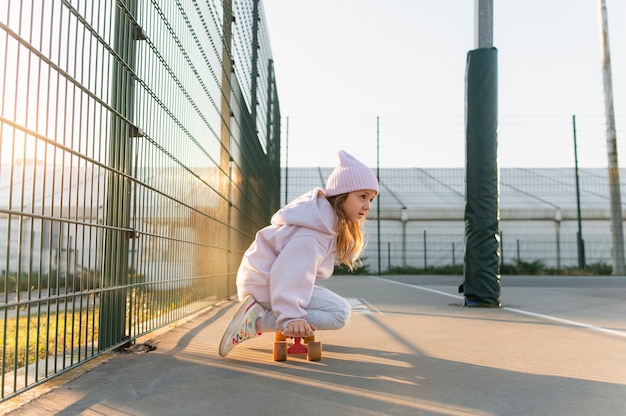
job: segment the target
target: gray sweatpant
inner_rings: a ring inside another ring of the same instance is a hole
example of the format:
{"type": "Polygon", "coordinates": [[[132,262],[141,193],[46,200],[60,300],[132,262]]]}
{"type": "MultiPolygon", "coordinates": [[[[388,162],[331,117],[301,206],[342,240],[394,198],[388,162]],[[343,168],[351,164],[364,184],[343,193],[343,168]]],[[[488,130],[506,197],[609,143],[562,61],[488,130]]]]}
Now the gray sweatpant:
{"type": "MultiPolygon", "coordinates": [[[[306,309],[307,314],[306,321],[318,330],[335,330],[343,328],[348,322],[351,314],[351,306],[345,299],[331,291],[321,286],[315,285],[310,302],[306,309]]],[[[270,311],[261,318],[258,328],[260,332],[272,332],[278,330],[282,330],[285,328],[278,328],[276,324],[276,316],[271,311],[271,305],[262,302],[261,305],[270,311]]]]}

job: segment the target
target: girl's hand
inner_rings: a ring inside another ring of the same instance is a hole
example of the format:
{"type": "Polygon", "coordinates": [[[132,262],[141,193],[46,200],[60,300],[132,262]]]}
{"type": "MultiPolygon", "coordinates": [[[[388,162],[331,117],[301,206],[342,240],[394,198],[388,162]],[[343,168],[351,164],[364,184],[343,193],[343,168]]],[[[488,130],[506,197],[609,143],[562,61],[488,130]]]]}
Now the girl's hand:
{"type": "Polygon", "coordinates": [[[288,322],[287,327],[281,331],[284,336],[291,337],[305,337],[312,336],[316,328],[308,323],[306,320],[300,319],[302,320],[295,320],[288,322]]]}

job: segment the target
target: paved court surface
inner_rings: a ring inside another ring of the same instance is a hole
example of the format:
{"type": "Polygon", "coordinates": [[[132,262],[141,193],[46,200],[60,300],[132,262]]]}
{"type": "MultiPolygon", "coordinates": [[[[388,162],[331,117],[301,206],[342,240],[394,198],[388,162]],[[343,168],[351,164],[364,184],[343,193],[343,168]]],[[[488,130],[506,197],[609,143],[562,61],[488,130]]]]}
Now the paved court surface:
{"type": "Polygon", "coordinates": [[[339,331],[318,331],[317,338],[323,342],[324,356],[321,362],[309,362],[299,357],[280,364],[272,360],[272,335],[267,334],[244,343],[224,359],[216,354],[219,340],[236,304],[227,302],[153,338],[140,340],[157,348],[149,353],[139,342],[133,352],[108,354],[96,367],[19,407],[12,401],[4,406],[10,415],[270,415],[278,414],[323,415],[614,415],[626,413],[626,277],[503,277],[502,309],[464,308],[457,290],[461,277],[423,276],[374,277],[354,276],[335,276],[324,285],[350,299],[354,312],[349,326],[339,331]]]}

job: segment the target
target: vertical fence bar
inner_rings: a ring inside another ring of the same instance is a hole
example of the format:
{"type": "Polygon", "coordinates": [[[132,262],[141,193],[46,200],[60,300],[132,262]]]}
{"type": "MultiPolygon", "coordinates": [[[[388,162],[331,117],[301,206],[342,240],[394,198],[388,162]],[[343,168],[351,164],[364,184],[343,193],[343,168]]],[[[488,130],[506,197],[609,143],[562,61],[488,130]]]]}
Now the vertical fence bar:
{"type": "MultiPolygon", "coordinates": [[[[376,198],[377,204],[377,251],[378,272],[379,276],[382,272],[381,265],[381,236],[380,199],[380,195],[376,198]]],[[[380,122],[380,118],[381,117],[377,116],[376,121],[376,152],[377,162],[376,175],[379,182],[380,182],[380,122]]]]}
{"type": "Polygon", "coordinates": [[[500,229],[499,233],[500,249],[500,266],[501,268],[504,264],[504,246],[503,233],[500,229]]]}
{"type": "Polygon", "coordinates": [[[250,90],[251,102],[250,106],[251,112],[251,119],[256,126],[257,116],[258,96],[257,85],[259,73],[258,65],[259,33],[259,0],[253,0],[252,25],[252,43],[251,47],[252,51],[252,55],[250,63],[251,67],[251,72],[250,77],[251,81],[250,90]]]}
{"type": "Polygon", "coordinates": [[[427,232],[425,229],[423,232],[423,247],[424,263],[424,267],[425,271],[428,267],[427,256],[427,232]]]}
{"type": "MultiPolygon", "coordinates": [[[[222,69],[221,74],[221,90],[220,111],[222,120],[220,128],[220,140],[221,144],[220,157],[220,169],[228,171],[228,177],[227,184],[222,184],[227,186],[228,203],[227,206],[227,223],[232,224],[234,216],[234,208],[232,202],[234,199],[234,192],[233,175],[234,161],[231,155],[232,137],[232,126],[233,120],[231,106],[231,79],[233,71],[232,48],[232,39],[233,35],[232,31],[233,19],[232,0],[224,0],[222,4],[223,17],[222,22],[222,26],[223,36],[221,52],[222,69]]],[[[228,297],[228,293],[231,287],[235,284],[233,275],[231,276],[232,268],[233,246],[235,229],[228,229],[227,234],[227,271],[228,279],[221,297],[228,297]]]]}
{"type": "Polygon", "coordinates": [[[575,115],[572,116],[573,134],[574,146],[575,168],[576,197],[577,211],[577,221],[578,231],[577,235],[578,259],[578,265],[580,270],[584,270],[585,266],[585,255],[584,242],[582,230],[582,221],[580,195],[580,186],[578,162],[577,140],[576,117],[575,115]]]}
{"type": "Polygon", "coordinates": [[[556,237],[555,235],[556,243],[556,267],[559,272],[561,269],[561,228],[562,214],[560,209],[555,210],[555,219],[556,237]]]}
{"type": "Polygon", "coordinates": [[[456,264],[455,259],[455,244],[456,243],[452,242],[452,265],[454,268],[456,264]]]}
{"type": "Polygon", "coordinates": [[[111,116],[109,151],[109,165],[105,220],[105,245],[103,255],[103,291],[100,300],[100,321],[98,339],[99,351],[127,342],[127,325],[126,308],[128,276],[128,262],[130,229],[130,205],[133,145],[131,138],[137,136],[136,129],[131,123],[133,119],[134,97],[135,37],[136,27],[132,19],[136,12],[137,3],[131,0],[127,0],[116,6],[115,31],[113,48],[114,52],[111,76],[111,105],[114,112],[111,116]]]}
{"type": "Polygon", "coordinates": [[[288,193],[289,171],[289,117],[286,117],[285,141],[285,166],[284,175],[285,179],[284,192],[285,192],[284,199],[284,205],[288,204],[289,198],[288,193]]]}

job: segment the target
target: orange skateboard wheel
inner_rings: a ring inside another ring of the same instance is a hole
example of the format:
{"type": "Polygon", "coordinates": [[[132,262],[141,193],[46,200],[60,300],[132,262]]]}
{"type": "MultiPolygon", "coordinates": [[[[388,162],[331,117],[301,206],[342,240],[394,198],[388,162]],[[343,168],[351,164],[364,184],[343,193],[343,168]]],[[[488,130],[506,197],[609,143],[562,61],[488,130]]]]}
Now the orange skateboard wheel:
{"type": "Polygon", "coordinates": [[[276,361],[286,361],[287,359],[287,342],[285,341],[275,341],[274,343],[273,354],[273,360],[276,361]]]}
{"type": "Polygon", "coordinates": [[[310,361],[321,361],[322,355],[322,347],[321,342],[317,341],[310,341],[307,345],[307,359],[310,361]]]}

